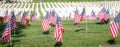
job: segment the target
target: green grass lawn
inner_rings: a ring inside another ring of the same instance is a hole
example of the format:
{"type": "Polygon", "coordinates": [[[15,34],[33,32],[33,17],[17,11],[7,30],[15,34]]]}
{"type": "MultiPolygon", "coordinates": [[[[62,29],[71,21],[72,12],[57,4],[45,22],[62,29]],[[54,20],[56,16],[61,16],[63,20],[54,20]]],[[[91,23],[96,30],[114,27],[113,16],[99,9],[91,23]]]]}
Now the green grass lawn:
{"type": "MultiPolygon", "coordinates": [[[[86,21],[82,21],[79,25],[75,26],[73,24],[73,20],[62,20],[63,26],[65,30],[63,38],[63,45],[60,47],[99,47],[99,45],[112,45],[109,43],[108,42],[111,38],[112,40],[112,38],[109,31],[109,24],[95,24],[99,21],[98,20],[94,21],[88,21],[87,26],[88,24],[88,31],[84,30],[81,30],[76,32],[74,31],[82,28],[84,28],[85,30],[86,26],[86,21]]],[[[14,36],[13,30],[12,33],[12,41],[13,47],[55,47],[53,46],[57,43],[56,42],[53,38],[53,32],[55,27],[51,27],[50,29],[50,33],[49,35],[45,35],[41,34],[43,33],[41,26],[41,24],[42,20],[38,21],[36,21],[32,23],[30,23],[30,26],[26,27],[22,27],[22,26],[19,21],[17,21],[18,25],[18,28],[16,30],[16,35],[14,36]]],[[[4,33],[3,32],[5,24],[0,24],[0,34],[4,33]]],[[[117,39],[116,37],[116,44],[111,44],[113,45],[120,45],[120,34],[117,39]]],[[[9,45],[9,43],[5,43],[7,44],[0,44],[0,47],[8,47],[9,45]]],[[[2,35],[0,35],[1,38],[2,35]]]]}

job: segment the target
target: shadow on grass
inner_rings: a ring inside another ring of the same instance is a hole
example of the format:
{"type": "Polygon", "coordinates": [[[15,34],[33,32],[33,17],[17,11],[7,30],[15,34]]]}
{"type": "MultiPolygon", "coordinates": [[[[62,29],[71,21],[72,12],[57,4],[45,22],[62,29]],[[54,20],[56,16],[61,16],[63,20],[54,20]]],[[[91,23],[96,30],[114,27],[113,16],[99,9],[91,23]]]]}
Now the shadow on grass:
{"type": "Polygon", "coordinates": [[[78,32],[82,30],[86,30],[83,28],[75,30],[75,32],[78,32]]]}
{"type": "Polygon", "coordinates": [[[62,46],[62,42],[58,42],[53,46],[56,47],[61,47],[62,46]]]}
{"type": "Polygon", "coordinates": [[[95,23],[101,25],[106,23],[97,22],[99,23],[95,23]]]}
{"type": "Polygon", "coordinates": [[[108,20],[104,22],[99,22],[95,24],[108,24],[109,22],[109,18],[108,20]]]}
{"type": "Polygon", "coordinates": [[[74,23],[74,26],[78,25],[78,23],[74,23]]]}
{"type": "Polygon", "coordinates": [[[116,43],[115,39],[111,39],[107,41],[109,44],[116,44],[116,43]]]}
{"type": "Polygon", "coordinates": [[[49,24],[51,27],[55,27],[55,25],[51,23],[49,24]]]}
{"type": "Polygon", "coordinates": [[[48,31],[44,31],[43,34],[45,35],[49,35],[50,34],[49,29],[48,31]]]}

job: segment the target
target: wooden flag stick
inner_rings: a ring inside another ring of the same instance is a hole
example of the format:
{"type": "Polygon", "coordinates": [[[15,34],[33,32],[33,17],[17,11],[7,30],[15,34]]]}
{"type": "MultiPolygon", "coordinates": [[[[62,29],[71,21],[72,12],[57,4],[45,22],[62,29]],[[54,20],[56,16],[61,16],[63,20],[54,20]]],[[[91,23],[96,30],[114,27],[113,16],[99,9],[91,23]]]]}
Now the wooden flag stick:
{"type": "Polygon", "coordinates": [[[11,30],[10,33],[10,47],[12,47],[11,35],[11,30]]]}
{"type": "Polygon", "coordinates": [[[87,28],[87,15],[86,18],[86,33],[88,29],[87,28]]]}
{"type": "MultiPolygon", "coordinates": [[[[11,41],[11,31],[10,31],[10,47],[12,47],[12,41],[11,41]]],[[[9,23],[9,26],[10,26],[10,23],[9,23]]],[[[10,22],[10,21],[9,21],[10,22]]]]}

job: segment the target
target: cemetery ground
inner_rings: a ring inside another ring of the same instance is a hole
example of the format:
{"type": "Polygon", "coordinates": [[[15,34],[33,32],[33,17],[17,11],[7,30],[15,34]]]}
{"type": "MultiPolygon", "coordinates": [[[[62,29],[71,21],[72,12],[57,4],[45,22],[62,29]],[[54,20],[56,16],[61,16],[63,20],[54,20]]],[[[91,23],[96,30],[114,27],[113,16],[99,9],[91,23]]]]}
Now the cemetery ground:
{"type": "MultiPolygon", "coordinates": [[[[73,20],[67,20],[69,19],[65,20],[67,19],[63,20],[62,19],[62,23],[65,31],[64,30],[63,42],[61,47],[99,47],[101,45],[119,45],[120,43],[120,35],[118,35],[118,37],[114,40],[117,42],[112,42],[112,40],[110,39],[112,39],[111,35],[109,31],[109,23],[107,24],[101,24],[97,22],[100,20],[90,21],[91,20],[87,21],[87,31],[85,30],[86,28],[86,21],[81,21],[80,24],[79,24],[75,26],[74,25],[73,20]]],[[[13,30],[12,32],[11,39],[13,47],[55,47],[56,42],[53,38],[54,27],[51,26],[50,30],[48,31],[51,32],[47,35],[45,35],[44,36],[43,31],[41,26],[42,20],[38,20],[34,22],[30,23],[30,25],[26,27],[23,27],[20,22],[20,20],[17,20],[18,28],[17,27],[16,32],[15,36],[13,30]]],[[[6,26],[5,22],[4,24],[0,24],[0,37],[1,37],[3,32],[5,28],[5,24],[6,26]]],[[[0,47],[6,47],[10,46],[9,43],[2,43],[1,45],[0,43],[0,47]]]]}

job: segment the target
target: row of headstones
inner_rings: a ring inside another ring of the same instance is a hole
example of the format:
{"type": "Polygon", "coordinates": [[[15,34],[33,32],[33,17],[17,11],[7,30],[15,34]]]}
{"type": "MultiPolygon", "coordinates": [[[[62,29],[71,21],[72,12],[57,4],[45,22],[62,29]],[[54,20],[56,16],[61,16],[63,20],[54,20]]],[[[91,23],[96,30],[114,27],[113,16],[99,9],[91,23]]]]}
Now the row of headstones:
{"type": "MultiPolygon", "coordinates": [[[[118,5],[119,0],[118,2],[114,2],[114,3],[113,2],[107,3],[106,2],[100,2],[100,4],[98,3],[97,4],[99,4],[99,5],[96,5],[96,3],[90,3],[88,2],[88,3],[81,3],[81,2],[77,2],[77,3],[71,3],[71,4],[70,3],[63,3],[62,1],[59,5],[59,2],[57,3],[55,2],[51,4],[52,7],[49,7],[50,6],[49,3],[43,3],[44,4],[44,10],[42,9],[43,11],[42,11],[44,15],[44,17],[46,12],[45,11],[49,11],[55,9],[56,11],[58,11],[59,14],[60,14],[60,16],[62,15],[62,16],[69,16],[70,13],[72,13],[73,14],[76,8],[78,8],[79,11],[81,12],[82,8],[85,6],[86,9],[87,11],[86,13],[87,15],[90,15],[90,14],[93,9],[95,12],[97,14],[104,6],[106,9],[109,9],[111,15],[112,14],[114,17],[116,14],[120,12],[120,9],[119,9],[120,8],[120,5],[118,5]],[[62,3],[62,7],[60,7],[62,3]],[[114,4],[110,6],[110,4],[114,4]],[[62,12],[61,14],[60,12],[62,12]],[[62,15],[63,13],[64,15],[62,15]],[[68,11],[68,14],[67,14],[68,11]],[[46,4],[48,4],[46,5],[46,4]],[[55,4],[53,5],[53,4],[55,4]],[[101,4],[103,4],[101,5],[101,4]],[[47,6],[48,5],[48,7],[47,6]],[[114,7],[113,6],[114,5],[114,7]],[[57,5],[56,5],[57,4],[57,5]]],[[[73,17],[73,16],[72,17],[73,17]]]]}
{"type": "MultiPolygon", "coordinates": [[[[69,15],[70,13],[74,13],[74,12],[76,8],[81,12],[82,9],[85,5],[85,7],[87,11],[86,10],[88,16],[92,10],[94,10],[96,14],[97,14],[99,10],[103,7],[107,8],[107,5],[108,3],[105,2],[93,2],[95,3],[87,2],[47,2],[45,3],[32,3],[32,8],[30,8],[31,5],[27,3],[20,3],[22,4],[18,3],[17,5],[15,4],[3,4],[2,3],[1,8],[6,8],[6,5],[8,5],[7,8],[9,8],[9,5],[13,7],[10,7],[13,8],[17,10],[17,9],[20,10],[27,10],[31,9],[34,10],[34,6],[36,5],[36,9],[41,9],[41,10],[43,14],[44,17],[46,13],[46,11],[50,11],[55,9],[58,14],[60,14],[61,17],[65,16],[65,17],[69,15]],[[99,5],[101,4],[105,5],[103,6],[99,5]],[[15,5],[17,7],[14,8],[15,5]],[[40,6],[40,7],[37,6],[41,5],[40,6]],[[27,8],[25,7],[28,6],[27,8]],[[97,5],[95,4],[97,3],[97,5]]],[[[115,5],[114,7],[112,6],[109,8],[109,9],[111,13],[115,13],[115,11],[119,11],[120,5],[116,4],[118,3],[116,2],[113,3],[116,3],[112,5],[115,5]]],[[[110,3],[108,4],[112,4],[113,2],[108,2],[110,3]]]]}
{"type": "MultiPolygon", "coordinates": [[[[8,11],[8,15],[10,15],[11,12],[14,11],[15,15],[16,16],[20,15],[22,17],[24,11],[27,12],[27,16],[29,16],[32,10],[32,9],[27,10],[19,9],[20,10],[16,9],[3,9],[1,10],[0,8],[0,13],[1,11],[0,16],[3,16],[4,17],[6,13],[6,11],[8,11]]],[[[40,11],[38,11],[37,8],[34,12],[34,15],[36,15],[36,19],[39,19],[40,15],[40,11]]]]}
{"type": "MultiPolygon", "coordinates": [[[[1,4],[0,8],[30,8],[31,4],[29,3],[30,4],[26,3],[10,3],[12,4],[7,3],[5,4],[1,4]]],[[[33,7],[34,7],[34,6],[33,5],[33,7]]]]}
{"type": "Polygon", "coordinates": [[[112,2],[106,3],[102,3],[104,2],[97,3],[97,6],[96,3],[86,2],[87,3],[83,2],[84,3],[80,2],[52,2],[48,3],[36,3],[32,3],[32,5],[29,3],[30,4],[26,3],[21,3],[7,4],[2,4],[0,7],[1,8],[30,8],[31,5],[33,10],[35,5],[36,4],[38,5],[36,5],[37,9],[39,4],[40,4],[40,10],[41,8],[46,9],[55,8],[71,8],[69,7],[73,8],[86,6],[87,7],[91,7],[95,8],[96,7],[100,8],[101,7],[101,3],[104,7],[111,9],[111,8],[114,9],[118,10],[120,7],[119,3],[118,5],[117,3],[119,2],[115,2],[115,4],[111,3],[112,2]],[[42,4],[44,5],[44,8],[42,6],[42,4]],[[114,7],[113,8],[113,6],[114,6],[114,7]]]}
{"type": "MultiPolygon", "coordinates": [[[[6,4],[2,4],[0,7],[1,8],[30,8],[31,4],[33,5],[31,6],[34,7],[34,4],[39,4],[37,5],[42,4],[44,5],[44,9],[51,8],[59,8],[72,7],[80,7],[84,6],[93,7],[100,7],[102,6],[112,8],[116,7],[114,8],[119,8],[120,6],[118,2],[120,2],[120,1],[116,2],[108,2],[110,3],[106,2],[98,2],[100,3],[96,2],[52,2],[38,3],[33,3],[29,4],[31,3],[20,3],[6,4]],[[113,6],[114,6],[115,7],[113,7],[113,6]]],[[[42,8],[42,5],[40,5],[40,8],[42,8]]]]}
{"type": "Polygon", "coordinates": [[[34,0],[10,0],[13,2],[32,2],[34,0]]]}

